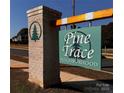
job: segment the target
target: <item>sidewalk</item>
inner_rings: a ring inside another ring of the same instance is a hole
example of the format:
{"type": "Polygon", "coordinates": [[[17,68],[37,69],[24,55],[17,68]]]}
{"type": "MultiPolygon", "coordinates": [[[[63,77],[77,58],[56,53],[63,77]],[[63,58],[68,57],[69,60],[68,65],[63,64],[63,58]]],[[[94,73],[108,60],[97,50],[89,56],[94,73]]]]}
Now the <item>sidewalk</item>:
{"type": "MultiPolygon", "coordinates": [[[[61,70],[60,75],[62,82],[76,81],[75,80],[77,81],[86,80],[95,80],[90,78],[80,76],[66,72],[62,71],[61,70]]],[[[11,61],[10,66],[12,70],[12,68],[15,69],[20,69],[18,68],[23,69],[28,69],[28,63],[25,63],[20,61],[12,60],[11,58],[10,63],[11,61]]]]}
{"type": "Polygon", "coordinates": [[[24,68],[28,69],[28,63],[23,62],[14,60],[11,59],[10,62],[10,68],[15,68],[13,69],[21,68],[19,69],[24,68]]]}
{"type": "MultiPolygon", "coordinates": [[[[78,81],[82,81],[93,80],[100,79],[104,80],[108,79],[112,79],[112,73],[108,73],[104,71],[95,71],[82,68],[79,68],[71,66],[61,66],[60,68],[61,72],[60,70],[60,75],[62,82],[78,81]]],[[[23,62],[14,60],[11,59],[10,64],[11,66],[10,67],[14,69],[20,69],[18,68],[23,69],[28,69],[28,63],[23,62]]]]}

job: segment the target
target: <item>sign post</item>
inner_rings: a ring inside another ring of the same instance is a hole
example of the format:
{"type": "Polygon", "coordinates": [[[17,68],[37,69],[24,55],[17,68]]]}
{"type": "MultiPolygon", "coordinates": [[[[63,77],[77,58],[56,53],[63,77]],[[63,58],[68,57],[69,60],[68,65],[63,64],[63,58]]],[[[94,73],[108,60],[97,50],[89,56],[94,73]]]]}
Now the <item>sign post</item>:
{"type": "Polygon", "coordinates": [[[101,27],[99,26],[97,27],[88,27],[79,29],[75,29],[69,30],[59,31],[59,55],[60,63],[73,65],[74,66],[78,66],[90,69],[99,70],[101,69],[101,27]]]}

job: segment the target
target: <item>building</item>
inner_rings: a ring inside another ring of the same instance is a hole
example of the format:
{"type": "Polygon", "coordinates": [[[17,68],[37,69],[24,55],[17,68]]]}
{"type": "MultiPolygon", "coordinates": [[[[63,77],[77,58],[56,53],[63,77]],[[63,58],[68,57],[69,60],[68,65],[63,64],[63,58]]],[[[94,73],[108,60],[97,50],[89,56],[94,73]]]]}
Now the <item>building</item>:
{"type": "Polygon", "coordinates": [[[28,28],[24,28],[22,29],[18,32],[16,36],[12,37],[11,42],[12,40],[12,43],[27,44],[28,44],[28,28]]]}

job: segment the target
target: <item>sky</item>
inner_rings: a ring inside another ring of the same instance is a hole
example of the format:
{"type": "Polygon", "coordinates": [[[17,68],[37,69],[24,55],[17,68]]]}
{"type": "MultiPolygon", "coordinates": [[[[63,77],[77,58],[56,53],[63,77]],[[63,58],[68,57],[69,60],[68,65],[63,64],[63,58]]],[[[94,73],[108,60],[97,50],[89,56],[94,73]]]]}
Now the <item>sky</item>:
{"type": "MultiPolygon", "coordinates": [[[[63,18],[67,17],[72,16],[72,0],[10,0],[10,27],[11,25],[10,32],[10,37],[12,37],[16,35],[21,29],[26,27],[27,29],[28,25],[27,16],[26,11],[32,8],[42,5],[52,8],[61,12],[62,12],[62,18],[63,18]]],[[[75,12],[76,10],[76,15],[77,15],[89,12],[105,9],[114,7],[113,6],[113,0],[75,0],[76,4],[75,5],[76,7],[75,12]]],[[[107,24],[112,21],[112,18],[109,18],[107,19],[95,21],[93,23],[94,27],[96,25],[102,25],[107,24]]],[[[87,25],[86,21],[85,23],[81,23],[82,25],[80,26],[87,26],[87,25]]]]}

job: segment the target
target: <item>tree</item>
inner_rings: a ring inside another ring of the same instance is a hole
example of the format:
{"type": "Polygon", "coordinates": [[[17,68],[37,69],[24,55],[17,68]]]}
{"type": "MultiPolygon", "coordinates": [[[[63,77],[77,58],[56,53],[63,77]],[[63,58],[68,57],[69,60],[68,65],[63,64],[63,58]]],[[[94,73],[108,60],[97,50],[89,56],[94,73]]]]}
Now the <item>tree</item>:
{"type": "Polygon", "coordinates": [[[34,25],[32,37],[32,40],[36,40],[35,41],[40,39],[38,37],[36,25],[34,25]]]}
{"type": "MultiPolygon", "coordinates": [[[[74,50],[75,49],[72,54],[72,58],[75,58],[74,55],[75,51],[78,49],[82,50],[79,48],[81,47],[79,43],[77,41],[77,37],[75,38],[75,42],[72,46],[74,50]]],[[[78,57],[76,57],[76,62],[77,62],[78,57]]],[[[80,54],[81,56],[81,53],[80,54]]],[[[77,55],[77,54],[76,53],[76,55],[77,55]]]]}

